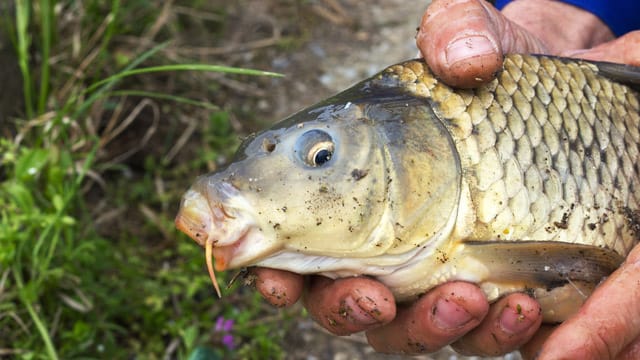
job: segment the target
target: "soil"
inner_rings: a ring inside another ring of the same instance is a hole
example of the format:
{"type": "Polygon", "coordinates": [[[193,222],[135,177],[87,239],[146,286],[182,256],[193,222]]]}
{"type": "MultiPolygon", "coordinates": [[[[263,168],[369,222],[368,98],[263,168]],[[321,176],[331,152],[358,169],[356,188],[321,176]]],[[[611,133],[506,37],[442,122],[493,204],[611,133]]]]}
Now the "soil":
{"type": "MultiPolygon", "coordinates": [[[[304,2],[297,1],[295,6],[291,5],[292,1],[271,1],[243,1],[226,7],[227,16],[234,20],[228,21],[224,33],[225,40],[215,46],[222,48],[250,49],[225,54],[225,63],[237,66],[251,67],[281,73],[285,77],[268,80],[267,86],[258,79],[260,90],[254,95],[258,95],[254,110],[268,122],[275,122],[298,110],[302,109],[378,72],[391,64],[416,57],[418,53],[414,39],[419,21],[429,1],[417,2],[394,0],[383,0],[363,2],[354,0],[328,0],[304,2]]],[[[230,88],[238,95],[244,95],[241,90],[230,88]]]]}

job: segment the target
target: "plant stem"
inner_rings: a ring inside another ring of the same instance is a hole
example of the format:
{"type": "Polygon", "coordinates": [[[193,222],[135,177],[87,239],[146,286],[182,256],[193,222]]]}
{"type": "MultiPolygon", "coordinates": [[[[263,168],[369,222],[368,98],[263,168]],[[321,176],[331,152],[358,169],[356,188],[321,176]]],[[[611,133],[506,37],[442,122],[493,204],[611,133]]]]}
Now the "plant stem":
{"type": "Polygon", "coordinates": [[[17,39],[17,49],[19,65],[23,79],[23,89],[25,100],[25,106],[26,114],[29,119],[33,118],[32,82],[29,69],[29,52],[28,54],[29,44],[28,27],[30,12],[28,1],[24,0],[16,0],[16,17],[17,39]]]}
{"type": "Polygon", "coordinates": [[[20,297],[24,304],[31,318],[36,326],[45,345],[46,350],[48,355],[50,359],[55,360],[59,359],[46,327],[33,307],[31,303],[28,299],[28,296],[24,294],[24,285],[22,279],[20,275],[20,269],[13,268],[13,272],[16,283],[19,289],[20,297]]]}
{"type": "Polygon", "coordinates": [[[51,37],[52,26],[51,22],[52,18],[52,5],[50,0],[40,0],[41,14],[42,47],[42,52],[40,88],[38,103],[38,113],[41,114],[45,112],[49,89],[50,68],[49,61],[51,45],[51,37]]]}

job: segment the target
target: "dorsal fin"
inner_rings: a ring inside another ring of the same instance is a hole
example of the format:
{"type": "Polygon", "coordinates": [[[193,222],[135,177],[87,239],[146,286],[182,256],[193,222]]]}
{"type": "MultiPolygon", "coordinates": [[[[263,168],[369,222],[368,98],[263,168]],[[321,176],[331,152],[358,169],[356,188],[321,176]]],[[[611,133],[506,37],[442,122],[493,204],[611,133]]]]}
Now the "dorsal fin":
{"type": "Polygon", "coordinates": [[[596,66],[597,66],[599,74],[612,80],[630,87],[637,91],[640,91],[640,67],[629,65],[607,62],[590,62],[596,66]]]}
{"type": "Polygon", "coordinates": [[[580,62],[595,66],[597,69],[598,74],[611,80],[630,87],[640,93],[640,67],[636,66],[610,62],[602,61],[596,61],[584,59],[563,57],[559,56],[539,54],[532,54],[535,56],[541,56],[559,60],[565,62],[580,62]]]}

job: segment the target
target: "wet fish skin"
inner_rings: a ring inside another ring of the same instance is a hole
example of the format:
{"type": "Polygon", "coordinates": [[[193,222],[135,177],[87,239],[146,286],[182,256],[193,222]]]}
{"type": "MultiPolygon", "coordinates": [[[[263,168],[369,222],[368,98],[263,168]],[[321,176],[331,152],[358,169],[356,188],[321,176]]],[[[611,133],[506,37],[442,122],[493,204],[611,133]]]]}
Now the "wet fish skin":
{"type": "Polygon", "coordinates": [[[639,69],[617,65],[538,56],[509,55],[495,81],[474,90],[456,90],[439,81],[422,61],[415,60],[396,65],[342,93],[301,112],[246,141],[234,162],[227,168],[198,180],[190,191],[202,195],[185,198],[206,198],[211,209],[224,209],[224,215],[198,214],[206,206],[184,202],[176,223],[195,239],[203,236],[200,223],[209,239],[215,238],[214,256],[224,264],[219,269],[252,265],[280,268],[300,273],[320,273],[332,277],[373,275],[392,289],[397,300],[410,299],[443,282],[456,279],[478,283],[491,300],[510,291],[528,290],[542,302],[546,321],[560,321],[568,316],[602,278],[615,269],[638,240],[640,109],[635,88],[640,81],[639,69]],[[298,146],[302,139],[315,145],[330,144],[333,153],[318,166],[308,166],[299,154],[314,147],[298,146]]]}

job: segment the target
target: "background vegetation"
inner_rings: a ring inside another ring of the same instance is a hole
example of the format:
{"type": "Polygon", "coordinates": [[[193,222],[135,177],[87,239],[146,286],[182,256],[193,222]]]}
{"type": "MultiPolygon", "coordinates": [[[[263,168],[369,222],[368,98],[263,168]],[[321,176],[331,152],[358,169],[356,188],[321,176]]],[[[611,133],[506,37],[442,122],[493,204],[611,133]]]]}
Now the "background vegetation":
{"type": "MultiPolygon", "coordinates": [[[[264,118],[258,109],[269,109],[260,96],[276,78],[223,68],[195,67],[186,64],[215,64],[236,65],[245,54],[240,49],[294,48],[306,34],[298,28],[278,30],[265,25],[253,26],[249,38],[238,38],[230,45],[217,45],[237,19],[224,1],[96,0],[14,0],[0,3],[0,78],[3,88],[0,103],[0,356],[29,359],[52,358],[277,358],[283,356],[282,341],[290,317],[299,315],[300,310],[277,311],[266,304],[248,287],[226,290],[223,301],[217,300],[205,271],[203,251],[173,228],[173,220],[181,195],[196,175],[212,170],[227,159],[238,143],[237,133],[245,134],[275,118],[264,118]]],[[[300,11],[299,2],[291,1],[281,7],[284,18],[291,11],[300,11]]]]}

